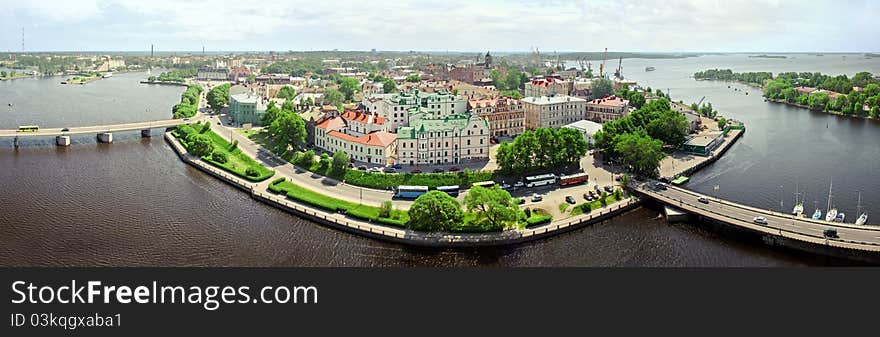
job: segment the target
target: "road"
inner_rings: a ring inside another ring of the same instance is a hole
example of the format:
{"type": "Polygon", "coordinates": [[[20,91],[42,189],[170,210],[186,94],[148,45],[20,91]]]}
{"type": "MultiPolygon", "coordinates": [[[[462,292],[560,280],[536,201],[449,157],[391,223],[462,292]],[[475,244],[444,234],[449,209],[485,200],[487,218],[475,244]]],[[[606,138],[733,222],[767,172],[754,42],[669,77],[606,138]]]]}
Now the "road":
{"type": "Polygon", "coordinates": [[[796,217],[792,215],[757,208],[719,199],[677,187],[671,186],[666,190],[659,190],[652,187],[655,182],[651,181],[633,184],[635,188],[640,192],[652,198],[691,213],[746,227],[762,226],[768,232],[789,232],[823,239],[823,232],[827,229],[835,229],[839,237],[837,240],[873,245],[880,245],[880,226],[873,225],[861,226],[853,224],[839,223],[796,217]],[[767,225],[759,225],[754,222],[754,217],[762,216],[767,219],[767,225]],[[709,203],[702,203],[697,200],[701,197],[708,199],[709,203]]]}
{"type": "Polygon", "coordinates": [[[62,131],[62,128],[42,128],[37,132],[19,132],[14,129],[8,129],[0,130],[0,137],[25,137],[48,136],[70,135],[81,134],[94,134],[106,132],[116,132],[138,130],[157,128],[165,128],[185,123],[194,123],[202,120],[204,116],[198,115],[191,118],[183,119],[174,119],[121,124],[103,125],[75,127],[70,127],[68,131],[62,131]]]}

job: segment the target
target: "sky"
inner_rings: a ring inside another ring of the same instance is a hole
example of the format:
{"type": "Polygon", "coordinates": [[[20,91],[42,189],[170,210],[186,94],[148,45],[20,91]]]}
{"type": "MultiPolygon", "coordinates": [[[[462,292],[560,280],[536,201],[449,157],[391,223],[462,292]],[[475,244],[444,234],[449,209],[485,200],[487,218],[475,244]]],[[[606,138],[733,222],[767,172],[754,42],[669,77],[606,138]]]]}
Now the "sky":
{"type": "Polygon", "coordinates": [[[535,47],[543,51],[613,51],[704,52],[880,52],[880,0],[763,0],[724,1],[700,0],[561,1],[444,0],[424,1],[390,0],[270,0],[254,1],[232,0],[0,0],[0,51],[21,52],[22,32],[24,28],[25,51],[149,51],[151,43],[159,51],[219,51],[355,50],[444,51],[528,51],[535,47]]]}

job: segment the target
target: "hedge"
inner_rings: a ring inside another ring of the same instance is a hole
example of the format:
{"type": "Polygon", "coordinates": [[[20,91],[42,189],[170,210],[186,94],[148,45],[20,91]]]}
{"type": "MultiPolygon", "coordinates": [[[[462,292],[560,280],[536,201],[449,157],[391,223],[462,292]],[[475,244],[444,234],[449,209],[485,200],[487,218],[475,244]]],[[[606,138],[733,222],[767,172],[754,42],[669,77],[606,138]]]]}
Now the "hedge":
{"type": "Polygon", "coordinates": [[[383,218],[379,217],[380,208],[367,205],[362,205],[338,199],[318,193],[287,181],[283,181],[278,183],[274,183],[268,187],[272,192],[277,193],[286,192],[286,196],[291,199],[332,212],[337,212],[344,209],[348,215],[360,219],[398,226],[403,226],[408,220],[407,212],[402,210],[392,210],[392,218],[383,218]]]}
{"type": "Polygon", "coordinates": [[[541,224],[548,223],[554,218],[550,215],[533,214],[532,216],[526,219],[527,226],[533,226],[541,224]]]}

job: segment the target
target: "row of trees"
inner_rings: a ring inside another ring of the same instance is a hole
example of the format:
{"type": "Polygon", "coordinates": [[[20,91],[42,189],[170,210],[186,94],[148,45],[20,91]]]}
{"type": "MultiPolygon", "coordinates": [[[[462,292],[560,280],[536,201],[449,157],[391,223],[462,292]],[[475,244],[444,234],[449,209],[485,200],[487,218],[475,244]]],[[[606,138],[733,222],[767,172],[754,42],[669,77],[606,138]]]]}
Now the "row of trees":
{"type": "Polygon", "coordinates": [[[502,172],[518,174],[536,169],[546,169],[577,162],[587,151],[588,145],[581,133],[574,129],[568,128],[555,129],[551,128],[539,128],[533,131],[527,130],[510,142],[505,142],[499,145],[496,155],[496,160],[502,172]]]}
{"type": "Polygon", "coordinates": [[[773,79],[773,76],[771,72],[755,72],[735,73],[730,69],[708,69],[710,70],[701,71],[694,74],[695,79],[721,80],[724,81],[736,81],[761,85],[763,85],[764,81],[773,79]]]}
{"type": "Polygon", "coordinates": [[[177,104],[172,108],[173,118],[178,119],[191,117],[195,115],[198,109],[198,105],[201,91],[203,90],[201,86],[197,85],[189,85],[185,91],[181,95],[181,102],[177,104]]]}
{"type": "Polygon", "coordinates": [[[207,102],[213,111],[219,113],[229,100],[231,83],[226,83],[221,85],[216,86],[209,91],[206,96],[207,102]]]}
{"type": "Polygon", "coordinates": [[[293,76],[304,76],[306,72],[317,73],[321,73],[324,67],[320,59],[304,58],[306,59],[300,59],[276,62],[267,66],[262,69],[262,73],[278,73],[289,74],[293,76]]]}
{"type": "Polygon", "coordinates": [[[148,77],[148,81],[155,82],[153,81],[184,83],[187,78],[193,77],[197,75],[197,69],[193,67],[189,68],[174,69],[167,71],[163,72],[158,76],[152,76],[148,77]]]}
{"type": "Polygon", "coordinates": [[[617,120],[604,123],[602,130],[594,134],[595,146],[608,158],[617,159],[623,164],[631,167],[634,171],[643,175],[654,176],[661,160],[664,156],[663,147],[677,148],[685,142],[688,130],[688,123],[685,117],[680,113],[671,109],[669,101],[665,97],[648,103],[628,116],[617,120]]]}
{"type": "Polygon", "coordinates": [[[493,70],[490,72],[490,76],[496,89],[502,92],[518,92],[524,89],[524,85],[530,80],[528,74],[522,72],[514,69],[506,71],[506,74],[503,74],[497,70],[493,70]]]}
{"type": "MultiPolygon", "coordinates": [[[[476,186],[469,190],[464,199],[465,210],[473,215],[470,225],[485,230],[499,230],[517,225],[519,221],[525,218],[525,214],[508,192],[501,189],[497,186],[487,188],[476,186]]],[[[410,219],[406,226],[412,230],[430,231],[449,231],[461,227],[464,222],[465,214],[458,200],[441,191],[430,191],[415,200],[408,212],[410,219]]]]}
{"type": "Polygon", "coordinates": [[[876,83],[869,83],[860,91],[851,91],[847,94],[841,94],[833,99],[826,92],[815,92],[808,94],[802,94],[795,89],[795,84],[786,79],[778,78],[768,83],[764,91],[764,96],[771,99],[781,100],[787,103],[808,106],[812,109],[816,110],[835,111],[848,115],[880,117],[880,86],[876,83]]]}
{"type": "Polygon", "coordinates": [[[796,86],[805,86],[828,90],[844,94],[850,94],[854,87],[865,88],[870,84],[880,84],[880,81],[874,79],[872,74],[868,72],[862,72],[856,73],[851,79],[846,75],[841,75],[833,76],[822,74],[817,72],[813,73],[805,72],[800,73],[790,72],[779,73],[776,79],[784,81],[796,86]]]}
{"type": "Polygon", "coordinates": [[[636,108],[641,108],[645,104],[646,100],[645,96],[641,93],[636,91],[631,91],[627,86],[623,86],[616,94],[617,96],[628,100],[630,105],[636,108]]]}

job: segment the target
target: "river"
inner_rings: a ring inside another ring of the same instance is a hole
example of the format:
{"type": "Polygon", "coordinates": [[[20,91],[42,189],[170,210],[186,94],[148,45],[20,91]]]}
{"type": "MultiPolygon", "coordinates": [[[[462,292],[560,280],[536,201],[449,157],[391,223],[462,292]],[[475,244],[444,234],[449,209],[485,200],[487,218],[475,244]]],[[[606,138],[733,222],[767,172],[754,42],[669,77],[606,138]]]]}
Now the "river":
{"type": "MultiPolygon", "coordinates": [[[[160,137],[141,139],[137,132],[114,135],[114,144],[96,144],[88,135],[75,139],[75,145],[64,149],[51,146],[52,139],[33,141],[16,150],[6,141],[0,147],[0,266],[512,266],[797,266],[841,263],[803,254],[770,248],[754,242],[745,242],[703,229],[699,223],[667,224],[654,209],[642,208],[601,223],[550,238],[508,247],[471,249],[423,249],[382,242],[326,228],[252,200],[249,196],[182,163],[160,137]]],[[[828,180],[833,175],[836,204],[850,215],[847,207],[855,207],[855,190],[862,189],[862,204],[880,220],[878,181],[867,175],[880,166],[877,148],[880,125],[810,112],[763,102],[757,89],[747,95],[728,89],[725,83],[693,81],[687,75],[709,67],[732,68],[737,71],[786,69],[781,65],[795,60],[759,59],[773,69],[752,69],[754,60],[740,55],[667,60],[624,60],[624,75],[656,87],[669,88],[673,98],[694,101],[705,95],[724,115],[745,121],[749,131],[720,161],[695,174],[689,187],[709,193],[718,184],[720,196],[762,207],[778,207],[781,184],[786,208],[791,207],[795,182],[808,192],[807,199],[827,195],[828,180]],[[655,72],[644,72],[645,64],[657,67],[655,72]]],[[[81,86],[61,86],[59,78],[0,81],[0,97],[20,97],[0,119],[2,129],[24,124],[68,126],[167,118],[182,89],[137,84],[146,74],[132,72],[81,86]]],[[[880,60],[847,68],[838,66],[839,60],[827,58],[805,70],[852,73],[862,70],[880,73],[880,60]]]]}

